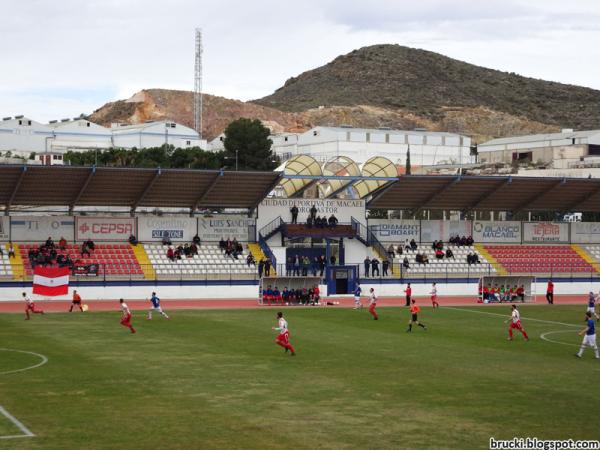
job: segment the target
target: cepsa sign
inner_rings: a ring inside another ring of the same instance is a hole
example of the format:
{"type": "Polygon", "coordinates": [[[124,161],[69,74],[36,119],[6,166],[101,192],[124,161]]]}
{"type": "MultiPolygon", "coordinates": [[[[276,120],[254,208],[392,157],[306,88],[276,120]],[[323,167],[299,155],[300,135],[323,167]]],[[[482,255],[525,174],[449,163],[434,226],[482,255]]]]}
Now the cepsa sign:
{"type": "Polygon", "coordinates": [[[75,240],[80,241],[89,239],[99,241],[127,241],[130,235],[136,235],[136,218],[98,217],[82,217],[78,216],[76,219],[75,234],[75,240]]]}

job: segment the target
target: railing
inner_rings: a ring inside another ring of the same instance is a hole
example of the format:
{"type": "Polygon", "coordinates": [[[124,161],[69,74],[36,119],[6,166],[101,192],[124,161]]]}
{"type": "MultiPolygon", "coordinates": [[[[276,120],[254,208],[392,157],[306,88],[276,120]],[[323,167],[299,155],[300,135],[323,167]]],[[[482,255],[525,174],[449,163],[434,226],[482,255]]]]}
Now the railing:
{"type": "Polygon", "coordinates": [[[367,229],[367,237],[368,237],[367,241],[370,246],[379,254],[381,258],[386,258],[388,254],[386,249],[377,238],[373,232],[369,229],[367,229]]]}
{"type": "Polygon", "coordinates": [[[284,223],[284,222],[281,216],[279,216],[264,226],[260,229],[258,234],[266,239],[272,236],[284,223]]]}
{"type": "Polygon", "coordinates": [[[276,267],[277,263],[277,259],[268,245],[266,239],[259,232],[259,238],[258,243],[266,257],[270,260],[273,267],[276,267]]]}
{"type": "Polygon", "coordinates": [[[366,245],[368,245],[368,231],[367,233],[368,228],[360,222],[353,217],[351,217],[351,225],[357,237],[358,238],[366,245]]]}

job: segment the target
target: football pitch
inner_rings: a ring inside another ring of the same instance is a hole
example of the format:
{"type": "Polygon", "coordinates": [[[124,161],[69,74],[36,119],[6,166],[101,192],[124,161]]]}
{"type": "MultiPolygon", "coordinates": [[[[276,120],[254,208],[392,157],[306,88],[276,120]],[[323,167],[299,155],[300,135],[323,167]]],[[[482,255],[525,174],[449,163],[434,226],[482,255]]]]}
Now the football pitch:
{"type": "Polygon", "coordinates": [[[284,309],[297,356],[291,357],[275,344],[276,309],[171,311],[170,322],[158,316],[147,322],[142,311],[134,312],[135,335],[119,325],[119,311],[36,315],[28,322],[19,314],[0,314],[0,407],[8,414],[0,414],[0,449],[242,449],[305,449],[488,448],[489,438],[537,437],[541,439],[598,439],[600,435],[596,419],[600,365],[588,348],[581,361],[573,356],[582,340],[576,333],[584,327],[584,306],[524,306],[520,308],[531,342],[525,342],[519,332],[509,343],[505,321],[510,307],[423,308],[420,317],[429,330],[414,327],[412,334],[406,332],[409,313],[405,308],[379,308],[380,321],[372,321],[367,311],[336,308],[284,309]]]}

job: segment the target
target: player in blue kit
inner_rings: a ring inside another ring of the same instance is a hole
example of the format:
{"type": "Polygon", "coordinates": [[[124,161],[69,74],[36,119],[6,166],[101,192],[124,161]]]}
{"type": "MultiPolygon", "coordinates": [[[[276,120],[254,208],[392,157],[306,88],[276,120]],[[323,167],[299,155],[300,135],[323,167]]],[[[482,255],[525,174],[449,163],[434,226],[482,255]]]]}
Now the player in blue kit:
{"type": "Polygon", "coordinates": [[[152,320],[152,312],[155,311],[159,312],[161,315],[167,319],[169,319],[169,316],[165,313],[160,305],[160,300],[157,296],[155,292],[152,292],[152,297],[151,295],[150,301],[152,305],[151,309],[148,311],[148,315],[147,320],[152,320]]]}
{"type": "Polygon", "coordinates": [[[360,299],[362,291],[362,289],[359,282],[358,281],[356,287],[354,291],[354,295],[355,307],[352,309],[356,309],[363,308],[363,306],[360,299]]]}
{"type": "Polygon", "coordinates": [[[587,325],[587,327],[579,332],[579,336],[584,335],[584,338],[581,345],[579,352],[575,356],[581,359],[586,346],[591,347],[594,351],[596,359],[600,359],[600,356],[596,341],[595,327],[595,323],[592,318],[592,314],[588,311],[586,314],[585,318],[587,325]]]}
{"type": "Polygon", "coordinates": [[[587,312],[594,316],[595,316],[597,323],[600,319],[595,309],[595,303],[597,298],[593,292],[589,293],[588,301],[588,305],[587,312]]]}

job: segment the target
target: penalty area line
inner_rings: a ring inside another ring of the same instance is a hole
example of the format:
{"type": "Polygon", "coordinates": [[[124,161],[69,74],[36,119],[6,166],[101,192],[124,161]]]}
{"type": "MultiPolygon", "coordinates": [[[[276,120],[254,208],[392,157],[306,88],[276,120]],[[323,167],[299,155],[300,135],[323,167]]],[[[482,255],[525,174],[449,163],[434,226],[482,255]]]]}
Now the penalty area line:
{"type": "Polygon", "coordinates": [[[37,436],[33,433],[22,423],[5,409],[4,407],[0,406],[0,413],[4,416],[18,428],[24,434],[18,435],[0,436],[0,439],[27,438],[25,437],[33,437],[37,436]]]}
{"type": "MultiPolygon", "coordinates": [[[[503,314],[493,313],[485,311],[478,311],[470,309],[456,307],[446,306],[442,309],[447,309],[459,311],[469,312],[479,314],[502,317],[508,320],[509,316],[508,314],[503,314]]],[[[542,323],[558,325],[573,327],[581,327],[578,325],[565,323],[561,322],[545,320],[532,318],[523,317],[521,318],[528,321],[532,321],[542,323]]]]}

